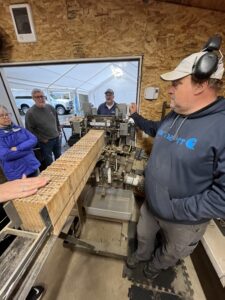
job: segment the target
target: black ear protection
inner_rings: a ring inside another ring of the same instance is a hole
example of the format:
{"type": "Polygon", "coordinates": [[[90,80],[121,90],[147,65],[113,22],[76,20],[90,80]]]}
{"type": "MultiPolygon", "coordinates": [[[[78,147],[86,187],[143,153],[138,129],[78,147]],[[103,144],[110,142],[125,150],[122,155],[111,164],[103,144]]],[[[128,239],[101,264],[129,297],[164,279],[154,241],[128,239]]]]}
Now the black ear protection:
{"type": "Polygon", "coordinates": [[[220,44],[221,46],[222,39],[220,35],[216,35],[212,37],[211,37],[204,46],[202,50],[207,52],[197,60],[192,69],[192,75],[195,79],[200,80],[209,79],[212,74],[217,70],[218,66],[219,59],[216,53],[212,51],[218,50],[217,51],[220,49],[220,44]]]}

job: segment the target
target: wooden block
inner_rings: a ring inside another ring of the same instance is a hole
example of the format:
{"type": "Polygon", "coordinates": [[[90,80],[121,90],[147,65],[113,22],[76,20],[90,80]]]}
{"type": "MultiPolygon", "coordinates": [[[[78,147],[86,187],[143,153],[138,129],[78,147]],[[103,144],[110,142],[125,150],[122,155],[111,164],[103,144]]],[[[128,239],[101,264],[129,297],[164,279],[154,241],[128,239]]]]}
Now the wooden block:
{"type": "Polygon", "coordinates": [[[22,221],[22,228],[34,232],[39,232],[45,227],[39,213],[44,206],[47,208],[53,227],[53,233],[58,236],[70,212],[78,198],[93,170],[96,164],[105,144],[104,139],[104,131],[91,130],[77,143],[67,151],[56,161],[44,171],[39,176],[48,176],[51,180],[47,186],[38,190],[37,194],[26,198],[18,198],[13,201],[19,215],[22,221]]]}
{"type": "Polygon", "coordinates": [[[16,209],[22,221],[22,229],[24,229],[35,232],[39,232],[44,227],[44,223],[40,217],[39,212],[45,205],[44,201],[40,201],[43,200],[36,196],[31,196],[26,198],[27,200],[28,201],[23,201],[26,199],[17,199],[13,201],[16,209]]]}
{"type": "Polygon", "coordinates": [[[63,227],[70,212],[74,206],[82,191],[85,186],[88,179],[91,173],[95,166],[96,162],[94,161],[93,161],[86,173],[84,177],[82,179],[77,189],[72,197],[71,197],[64,210],[57,221],[56,222],[54,226],[54,235],[59,235],[60,232],[63,227]]]}

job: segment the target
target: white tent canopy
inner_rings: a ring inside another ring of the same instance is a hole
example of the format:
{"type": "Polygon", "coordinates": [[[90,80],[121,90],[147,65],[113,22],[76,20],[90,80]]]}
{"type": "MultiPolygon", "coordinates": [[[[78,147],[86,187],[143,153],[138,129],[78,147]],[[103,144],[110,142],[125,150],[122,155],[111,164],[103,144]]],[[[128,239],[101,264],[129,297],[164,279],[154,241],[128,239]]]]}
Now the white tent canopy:
{"type": "Polygon", "coordinates": [[[129,61],[121,61],[77,63],[63,63],[38,65],[20,66],[15,66],[5,67],[4,70],[10,87],[15,96],[15,91],[21,91],[21,90],[29,92],[34,88],[40,88],[44,90],[65,91],[73,91],[76,93],[82,93],[89,96],[89,101],[93,103],[96,107],[100,102],[104,101],[104,91],[108,88],[114,89],[115,93],[115,97],[120,102],[130,102],[136,100],[138,72],[139,60],[133,60],[129,61]]]}

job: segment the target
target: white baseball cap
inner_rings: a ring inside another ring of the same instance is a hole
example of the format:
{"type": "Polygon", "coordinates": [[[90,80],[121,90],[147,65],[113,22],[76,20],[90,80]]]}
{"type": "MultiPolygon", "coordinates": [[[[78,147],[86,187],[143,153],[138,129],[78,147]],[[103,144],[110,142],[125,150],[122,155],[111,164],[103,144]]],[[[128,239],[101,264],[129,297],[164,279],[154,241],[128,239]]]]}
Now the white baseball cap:
{"type": "MultiPolygon", "coordinates": [[[[177,80],[192,74],[193,70],[193,67],[200,58],[201,57],[206,53],[208,53],[206,51],[202,51],[193,54],[183,59],[173,71],[165,73],[159,76],[164,80],[167,81],[172,81],[177,80]]],[[[210,78],[221,79],[222,79],[224,71],[224,68],[222,59],[219,59],[217,70],[210,76],[210,78]]]]}

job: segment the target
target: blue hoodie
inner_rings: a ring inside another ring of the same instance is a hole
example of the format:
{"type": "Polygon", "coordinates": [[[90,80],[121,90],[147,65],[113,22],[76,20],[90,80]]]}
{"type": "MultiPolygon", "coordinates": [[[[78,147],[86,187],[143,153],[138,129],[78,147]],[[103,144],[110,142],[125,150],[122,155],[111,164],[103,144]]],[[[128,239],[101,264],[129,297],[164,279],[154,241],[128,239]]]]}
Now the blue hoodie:
{"type": "Polygon", "coordinates": [[[0,163],[4,173],[8,180],[12,180],[21,178],[23,174],[29,175],[37,170],[40,165],[40,163],[36,158],[32,150],[32,149],[37,143],[37,138],[27,130],[23,128],[13,124],[12,128],[8,129],[0,128],[0,163]],[[13,147],[15,147],[18,149],[15,151],[9,150],[13,147]]]}
{"type": "Polygon", "coordinates": [[[219,97],[216,101],[203,109],[188,116],[183,116],[171,111],[164,120],[157,122],[146,120],[136,113],[131,115],[137,126],[151,136],[155,137],[153,147],[145,172],[145,192],[147,201],[151,210],[154,215],[162,219],[176,223],[191,224],[196,224],[205,222],[212,218],[225,218],[225,98],[219,97]]]}

